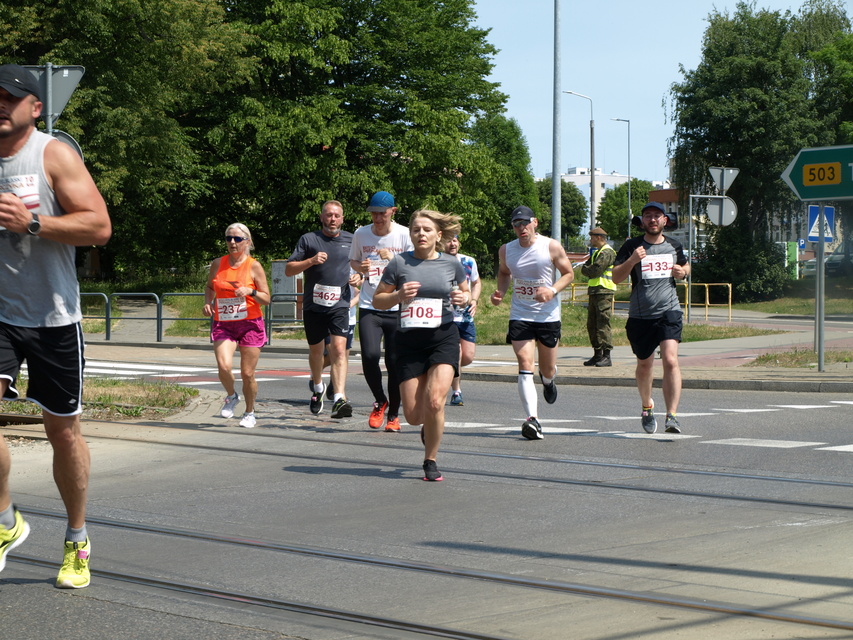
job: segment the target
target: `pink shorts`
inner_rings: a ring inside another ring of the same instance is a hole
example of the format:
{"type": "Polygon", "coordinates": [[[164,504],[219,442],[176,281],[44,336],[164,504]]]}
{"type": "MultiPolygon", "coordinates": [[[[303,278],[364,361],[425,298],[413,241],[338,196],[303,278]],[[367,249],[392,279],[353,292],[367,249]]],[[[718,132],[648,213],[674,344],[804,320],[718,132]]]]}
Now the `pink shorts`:
{"type": "Polygon", "coordinates": [[[214,342],[227,340],[235,342],[242,347],[263,347],[267,342],[264,321],[262,317],[252,319],[229,321],[213,321],[211,331],[211,337],[214,342]]]}

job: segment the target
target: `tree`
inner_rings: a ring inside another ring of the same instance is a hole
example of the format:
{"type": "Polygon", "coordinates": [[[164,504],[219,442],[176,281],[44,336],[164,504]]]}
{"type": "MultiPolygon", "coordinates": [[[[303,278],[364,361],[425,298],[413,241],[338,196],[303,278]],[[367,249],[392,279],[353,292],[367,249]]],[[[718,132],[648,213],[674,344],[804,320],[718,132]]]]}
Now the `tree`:
{"type": "MultiPolygon", "coordinates": [[[[585,196],[575,184],[563,181],[561,185],[561,227],[563,238],[579,236],[581,228],[585,223],[588,215],[589,205],[585,196]]],[[[538,199],[541,205],[540,227],[547,236],[552,225],[552,180],[551,177],[536,181],[536,187],[538,194],[538,199]]]]}
{"type": "MultiPolygon", "coordinates": [[[[612,239],[624,239],[628,237],[629,224],[628,213],[628,184],[626,183],[607,190],[600,203],[597,214],[599,225],[606,230],[612,239]]],[[[652,182],[631,178],[631,206],[632,216],[641,215],[642,206],[649,200],[648,194],[653,188],[652,182]]],[[[631,227],[632,231],[631,235],[639,235],[639,229],[631,227]]]]}

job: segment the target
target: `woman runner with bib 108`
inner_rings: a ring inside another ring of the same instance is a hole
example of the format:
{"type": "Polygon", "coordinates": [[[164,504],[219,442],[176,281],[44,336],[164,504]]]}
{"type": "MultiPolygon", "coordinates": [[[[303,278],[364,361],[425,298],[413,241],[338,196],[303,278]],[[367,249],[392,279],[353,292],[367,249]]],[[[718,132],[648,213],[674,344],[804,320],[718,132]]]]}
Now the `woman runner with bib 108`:
{"type": "Polygon", "coordinates": [[[245,411],[239,426],[250,428],[255,427],[254,404],[257,393],[255,371],[262,346],[267,342],[261,306],[269,304],[270,298],[266,275],[260,263],[250,256],[250,252],[254,247],[249,229],[241,223],[233,223],[226,230],[224,235],[229,254],[211,262],[208,281],[205,290],[205,301],[203,312],[206,317],[214,316],[211,332],[220,380],[227,393],[220,415],[225,418],[231,418],[239,401],[232,369],[234,354],[239,344],[241,360],[240,364],[243,393],[245,398],[245,411]]]}
{"type": "Polygon", "coordinates": [[[466,307],[470,302],[470,292],[463,266],[455,257],[444,253],[444,240],[459,234],[460,224],[458,216],[422,209],[412,215],[409,227],[414,250],[396,255],[386,267],[374,294],[373,304],[376,309],[387,309],[400,304],[399,323],[395,344],[402,402],[406,421],[413,425],[423,425],[421,432],[425,449],[424,480],[439,481],[443,479],[436,465],[436,459],[444,427],[444,406],[453,378],[458,375],[459,353],[459,334],[454,319],[453,306],[466,307]]]}

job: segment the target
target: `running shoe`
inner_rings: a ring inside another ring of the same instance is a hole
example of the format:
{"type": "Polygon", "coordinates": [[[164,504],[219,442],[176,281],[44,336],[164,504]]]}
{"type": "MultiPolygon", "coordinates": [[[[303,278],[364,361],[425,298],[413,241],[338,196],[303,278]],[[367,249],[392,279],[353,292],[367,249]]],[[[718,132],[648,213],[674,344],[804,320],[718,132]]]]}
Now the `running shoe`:
{"type": "Polygon", "coordinates": [[[543,385],[543,394],[544,398],[548,404],[554,404],[556,401],[558,392],[555,380],[556,378],[556,370],[554,376],[555,377],[551,380],[550,384],[546,384],[540,371],[539,375],[543,385]]]}
{"type": "Polygon", "coordinates": [[[343,418],[352,416],[352,405],[344,398],[342,397],[333,403],[331,418],[343,418]]]}
{"type": "Polygon", "coordinates": [[[328,400],[334,400],[334,388],[330,381],[326,386],[326,391],[325,395],[328,400]]]}
{"type": "Polygon", "coordinates": [[[653,409],[653,407],[648,408],[643,408],[641,416],[641,423],[643,428],[647,433],[652,434],[656,432],[657,428],[657,424],[653,409]]]}
{"type": "Polygon", "coordinates": [[[450,403],[451,406],[464,406],[463,397],[461,391],[454,391],[451,398],[450,403]]]}
{"type": "Polygon", "coordinates": [[[385,432],[401,432],[401,427],[400,422],[398,416],[389,417],[385,427],[385,432]]]}
{"type": "Polygon", "coordinates": [[[235,392],[234,394],[226,396],[224,404],[220,412],[221,417],[226,418],[231,418],[234,414],[234,410],[236,406],[239,402],[239,395],[235,392]]]}
{"type": "Polygon", "coordinates": [[[435,460],[425,460],[423,464],[424,476],[423,480],[428,481],[442,481],[443,477],[441,473],[438,469],[435,460]]]}
{"type": "Polygon", "coordinates": [[[521,431],[523,436],[524,437],[529,440],[539,440],[544,439],[541,425],[535,417],[530,417],[525,421],[523,422],[521,431]]]}
{"type": "Polygon", "coordinates": [[[321,390],[320,392],[314,391],[311,396],[309,405],[311,413],[316,415],[322,412],[324,404],[323,397],[323,393],[321,390]]]}
{"type": "Polygon", "coordinates": [[[372,411],[369,417],[369,427],[375,429],[380,429],[384,421],[385,412],[388,406],[387,401],[382,403],[374,402],[372,411]]]}
{"type": "Polygon", "coordinates": [[[89,563],[91,547],[88,537],[84,543],[66,541],[64,548],[64,559],[55,584],[56,588],[70,588],[77,589],[87,587],[90,583],[90,576],[89,563]]]}
{"type": "Polygon", "coordinates": [[[256,423],[256,418],[253,412],[246,412],[240,421],[239,426],[246,428],[251,428],[255,427],[256,423]]]}
{"type": "Polygon", "coordinates": [[[28,523],[24,520],[18,510],[14,509],[15,524],[10,530],[0,526],[0,572],[5,566],[7,554],[24,542],[28,537],[30,530],[28,523]]]}
{"type": "Polygon", "coordinates": [[[665,421],[665,432],[672,433],[681,433],[680,425],[675,415],[671,413],[667,413],[665,421]]]}

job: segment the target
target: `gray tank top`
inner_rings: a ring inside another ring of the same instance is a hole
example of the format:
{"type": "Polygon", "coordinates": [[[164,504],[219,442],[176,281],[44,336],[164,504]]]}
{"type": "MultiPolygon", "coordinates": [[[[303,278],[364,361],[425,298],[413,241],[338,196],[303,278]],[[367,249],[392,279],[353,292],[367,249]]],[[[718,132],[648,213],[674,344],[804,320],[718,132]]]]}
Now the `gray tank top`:
{"type": "MultiPolygon", "coordinates": [[[[0,226],[0,321],[19,327],[56,327],[69,325],[81,320],[80,298],[75,266],[75,247],[24,233],[14,233],[0,226]]],[[[46,177],[43,160],[45,146],[55,139],[34,129],[23,147],[15,156],[0,159],[0,191],[17,194],[29,210],[43,217],[56,216],[64,214],[46,177]]]]}

